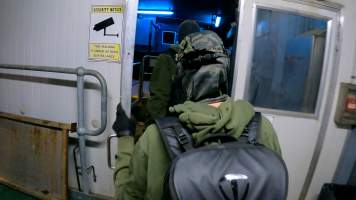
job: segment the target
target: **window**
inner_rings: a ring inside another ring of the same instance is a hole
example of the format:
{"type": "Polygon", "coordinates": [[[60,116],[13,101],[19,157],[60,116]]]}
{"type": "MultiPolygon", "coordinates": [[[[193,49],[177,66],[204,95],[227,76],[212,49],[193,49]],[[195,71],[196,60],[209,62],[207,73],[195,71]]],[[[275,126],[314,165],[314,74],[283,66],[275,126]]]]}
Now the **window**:
{"type": "Polygon", "coordinates": [[[291,111],[309,113],[314,113],[316,107],[322,72],[325,44],[327,21],[323,19],[318,19],[285,12],[263,9],[258,9],[255,31],[254,46],[248,93],[248,100],[253,104],[258,107],[291,111]]]}
{"type": "Polygon", "coordinates": [[[175,44],[176,40],[176,33],[171,31],[163,31],[162,34],[162,43],[165,44],[175,44]]]}

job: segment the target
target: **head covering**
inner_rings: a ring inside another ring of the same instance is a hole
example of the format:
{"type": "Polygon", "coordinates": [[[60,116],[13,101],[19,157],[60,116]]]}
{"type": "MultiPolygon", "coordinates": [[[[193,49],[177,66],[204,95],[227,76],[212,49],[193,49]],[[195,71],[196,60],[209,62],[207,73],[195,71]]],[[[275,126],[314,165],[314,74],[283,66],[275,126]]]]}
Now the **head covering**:
{"type": "Polygon", "coordinates": [[[178,35],[179,43],[188,35],[192,33],[199,32],[200,32],[200,27],[198,23],[196,21],[192,20],[185,20],[179,25],[178,30],[178,35]]]}
{"type": "Polygon", "coordinates": [[[229,58],[225,53],[223,43],[220,37],[215,32],[209,31],[204,31],[202,32],[192,33],[185,37],[180,44],[180,49],[176,55],[177,67],[177,72],[173,82],[171,100],[172,101],[171,105],[182,103],[187,100],[196,102],[204,100],[218,97],[227,93],[228,87],[229,58]]]}

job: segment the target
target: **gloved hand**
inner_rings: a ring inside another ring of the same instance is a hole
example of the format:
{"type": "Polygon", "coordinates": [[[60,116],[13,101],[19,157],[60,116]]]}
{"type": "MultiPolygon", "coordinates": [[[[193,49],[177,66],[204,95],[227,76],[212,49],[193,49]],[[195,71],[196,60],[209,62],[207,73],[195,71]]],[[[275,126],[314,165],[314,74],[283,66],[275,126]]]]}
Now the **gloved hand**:
{"type": "Polygon", "coordinates": [[[210,106],[206,103],[202,103],[187,101],[183,104],[179,104],[169,108],[169,111],[174,113],[178,113],[180,121],[184,122],[188,125],[198,126],[203,125],[215,124],[220,118],[220,116],[216,108],[210,106]]]}
{"type": "Polygon", "coordinates": [[[134,120],[130,120],[127,115],[125,111],[123,109],[121,105],[121,103],[120,102],[117,106],[116,117],[116,119],[112,127],[118,136],[118,137],[125,136],[134,136],[135,132],[135,124],[134,120]]]}

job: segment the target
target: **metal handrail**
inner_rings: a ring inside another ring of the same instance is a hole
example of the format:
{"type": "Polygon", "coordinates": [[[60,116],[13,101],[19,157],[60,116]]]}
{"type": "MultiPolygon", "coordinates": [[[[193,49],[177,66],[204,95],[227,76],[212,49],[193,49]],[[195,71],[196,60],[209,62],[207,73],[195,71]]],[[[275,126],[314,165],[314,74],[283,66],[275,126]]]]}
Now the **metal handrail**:
{"type": "Polygon", "coordinates": [[[48,72],[68,74],[72,74],[77,75],[77,108],[78,106],[77,114],[78,118],[77,127],[77,132],[79,140],[79,149],[82,172],[83,191],[88,194],[89,192],[89,182],[88,178],[86,157],[85,148],[85,136],[97,136],[104,132],[106,128],[107,122],[107,86],[105,78],[98,72],[94,70],[88,70],[82,67],[72,68],[57,67],[41,66],[19,65],[5,64],[0,64],[0,69],[9,69],[18,70],[35,71],[48,72]],[[95,130],[92,130],[85,128],[84,119],[85,114],[84,105],[84,77],[86,75],[95,77],[99,82],[101,86],[101,127],[95,130]]]}

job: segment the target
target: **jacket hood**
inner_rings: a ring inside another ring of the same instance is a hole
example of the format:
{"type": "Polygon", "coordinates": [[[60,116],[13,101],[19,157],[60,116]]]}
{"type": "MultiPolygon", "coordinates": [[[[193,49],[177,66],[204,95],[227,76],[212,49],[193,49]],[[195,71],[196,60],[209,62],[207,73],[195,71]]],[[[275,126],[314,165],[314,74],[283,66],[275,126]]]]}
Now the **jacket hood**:
{"type": "Polygon", "coordinates": [[[170,112],[178,114],[180,121],[192,130],[192,134],[195,142],[200,142],[204,136],[210,133],[227,133],[231,135],[236,138],[240,136],[246,126],[254,114],[253,106],[247,102],[242,100],[234,101],[230,98],[227,98],[227,100],[221,103],[219,107],[214,107],[205,102],[194,102],[188,101],[183,104],[179,104],[169,108],[170,112]]]}

